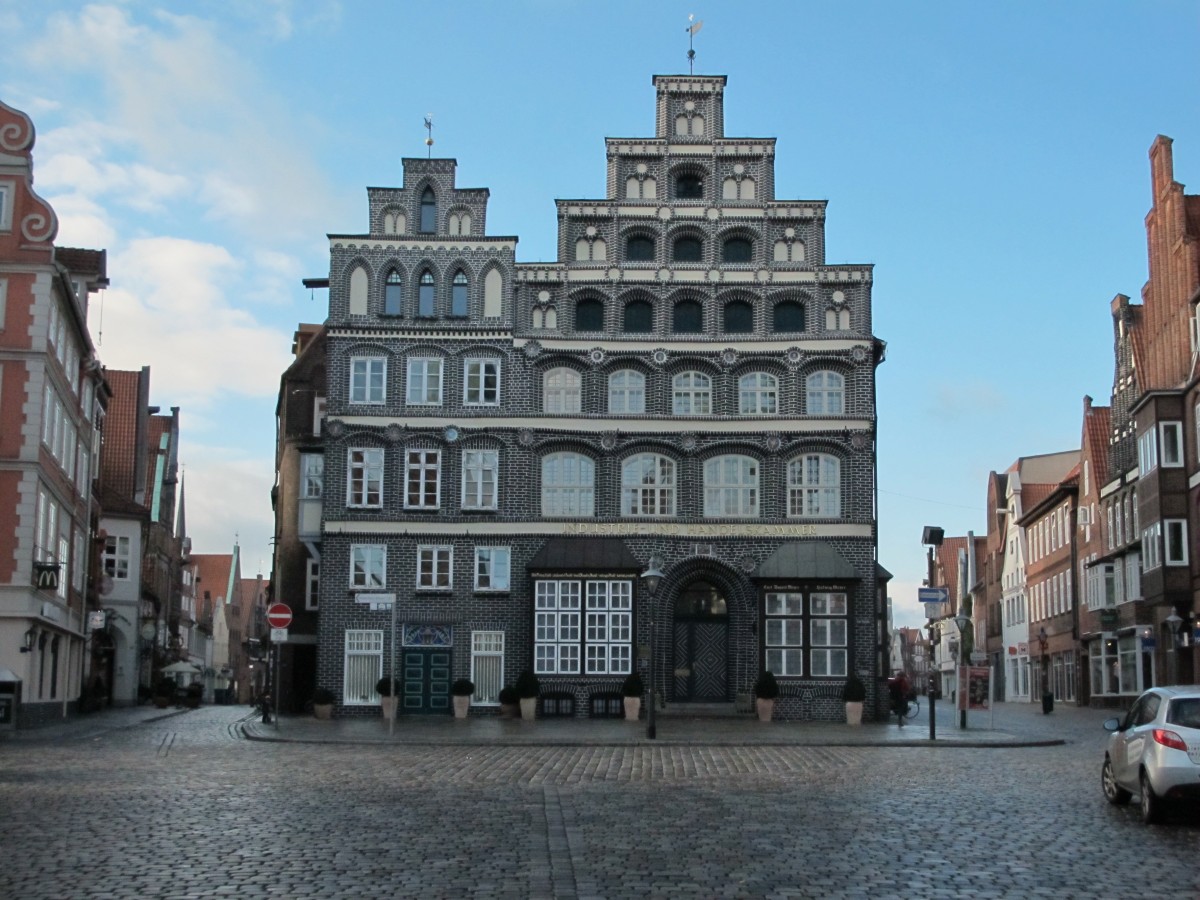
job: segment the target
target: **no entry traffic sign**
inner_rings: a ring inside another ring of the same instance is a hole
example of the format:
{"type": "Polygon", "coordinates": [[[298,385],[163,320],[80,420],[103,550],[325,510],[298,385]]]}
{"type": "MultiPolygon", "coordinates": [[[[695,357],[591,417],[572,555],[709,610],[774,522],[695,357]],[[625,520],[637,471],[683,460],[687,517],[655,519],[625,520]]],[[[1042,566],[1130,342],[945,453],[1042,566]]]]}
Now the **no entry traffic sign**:
{"type": "Polygon", "coordinates": [[[290,607],[283,603],[275,603],[268,608],[267,613],[267,620],[269,625],[274,628],[287,628],[290,624],[292,620],[292,613],[290,607]]]}

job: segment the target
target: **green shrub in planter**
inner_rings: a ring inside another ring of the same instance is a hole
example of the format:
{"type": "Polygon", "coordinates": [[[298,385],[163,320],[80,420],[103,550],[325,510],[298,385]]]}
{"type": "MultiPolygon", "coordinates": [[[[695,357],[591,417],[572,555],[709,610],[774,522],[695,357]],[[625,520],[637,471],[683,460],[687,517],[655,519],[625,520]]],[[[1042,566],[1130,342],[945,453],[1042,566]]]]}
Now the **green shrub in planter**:
{"type": "Polygon", "coordinates": [[[401,691],[401,684],[398,678],[384,677],[379,679],[376,685],[376,693],[383,697],[399,696],[401,691]]]}
{"type": "Polygon", "coordinates": [[[843,691],[843,701],[860,703],[865,701],[866,697],[866,691],[865,686],[859,677],[855,674],[851,673],[847,679],[843,691]]]}
{"type": "Polygon", "coordinates": [[[754,693],[757,699],[772,700],[778,698],[779,694],[779,689],[777,681],[773,673],[768,670],[763,672],[759,677],[754,687],[754,693]]]}
{"type": "Polygon", "coordinates": [[[532,698],[538,698],[540,691],[540,683],[536,676],[529,670],[525,670],[519,676],[516,683],[515,688],[519,698],[527,699],[532,698]]]}
{"type": "Polygon", "coordinates": [[[318,688],[313,691],[312,699],[313,705],[330,705],[334,704],[336,699],[334,694],[331,690],[324,688],[318,688]]]}
{"type": "Polygon", "coordinates": [[[501,705],[516,705],[519,700],[519,696],[515,688],[511,686],[506,686],[499,691],[498,700],[501,705]]]}
{"type": "Polygon", "coordinates": [[[631,672],[624,680],[621,691],[624,697],[641,697],[644,692],[644,685],[639,673],[631,672]]]}
{"type": "Polygon", "coordinates": [[[473,695],[475,688],[474,684],[469,679],[461,678],[454,681],[451,687],[451,693],[455,696],[469,696],[473,695]]]}

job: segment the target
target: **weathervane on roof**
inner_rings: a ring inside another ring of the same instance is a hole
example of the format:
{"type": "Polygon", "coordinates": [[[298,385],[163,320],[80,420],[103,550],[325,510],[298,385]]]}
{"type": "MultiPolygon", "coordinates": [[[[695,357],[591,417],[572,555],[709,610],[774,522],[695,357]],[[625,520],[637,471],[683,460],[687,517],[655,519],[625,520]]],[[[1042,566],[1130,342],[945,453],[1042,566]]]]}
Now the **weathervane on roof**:
{"type": "Polygon", "coordinates": [[[703,20],[695,20],[694,14],[689,14],[688,18],[690,23],[686,30],[689,35],[689,49],[687,54],[689,62],[689,74],[694,74],[694,64],[695,52],[692,45],[693,36],[701,30],[703,24],[703,20]]]}
{"type": "Polygon", "coordinates": [[[431,158],[432,148],[434,141],[432,137],[433,119],[432,113],[427,113],[424,119],[424,125],[427,130],[427,137],[425,141],[428,157],[431,158]]]}

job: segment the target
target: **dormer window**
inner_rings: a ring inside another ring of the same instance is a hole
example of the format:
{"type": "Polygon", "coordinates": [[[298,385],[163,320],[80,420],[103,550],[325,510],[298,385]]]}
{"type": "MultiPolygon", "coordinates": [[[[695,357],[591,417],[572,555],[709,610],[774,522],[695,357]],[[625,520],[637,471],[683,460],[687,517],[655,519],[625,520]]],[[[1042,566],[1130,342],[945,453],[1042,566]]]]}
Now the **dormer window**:
{"type": "Polygon", "coordinates": [[[422,194],[420,205],[420,233],[435,233],[437,229],[436,224],[436,201],[434,193],[431,188],[427,187],[422,194]]]}

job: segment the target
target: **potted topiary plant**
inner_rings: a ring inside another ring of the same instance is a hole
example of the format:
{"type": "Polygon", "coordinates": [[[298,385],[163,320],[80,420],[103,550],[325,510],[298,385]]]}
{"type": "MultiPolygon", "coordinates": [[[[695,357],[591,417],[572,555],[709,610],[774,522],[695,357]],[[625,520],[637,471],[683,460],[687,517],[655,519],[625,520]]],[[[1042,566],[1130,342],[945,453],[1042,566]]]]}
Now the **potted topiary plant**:
{"type": "Polygon", "coordinates": [[[861,725],[863,709],[863,703],[866,698],[866,692],[865,685],[855,673],[850,673],[843,688],[843,700],[845,704],[847,724],[856,726],[861,725]]]}
{"type": "Polygon", "coordinates": [[[469,679],[459,678],[452,683],[451,690],[454,713],[455,718],[467,718],[471,700],[475,688],[474,684],[469,679]]]}
{"type": "Polygon", "coordinates": [[[638,672],[631,672],[625,679],[622,685],[622,691],[625,715],[626,721],[635,721],[639,718],[641,701],[641,697],[644,691],[644,685],[638,672]]]}
{"type": "Polygon", "coordinates": [[[316,688],[313,693],[312,699],[314,716],[320,720],[327,720],[331,719],[333,707],[336,698],[334,694],[331,690],[324,688],[316,688]]]}
{"type": "Polygon", "coordinates": [[[172,680],[164,676],[156,683],[153,698],[154,705],[160,709],[168,707],[173,700],[176,688],[176,683],[172,680]]]}
{"type": "Polygon", "coordinates": [[[540,692],[540,683],[536,676],[529,670],[524,670],[518,678],[515,687],[519,700],[521,712],[522,720],[533,721],[536,717],[537,700],[540,692]]]}
{"type": "Polygon", "coordinates": [[[197,709],[201,704],[203,696],[203,684],[199,682],[194,682],[185,687],[185,704],[188,709],[197,709]]]}
{"type": "Polygon", "coordinates": [[[500,716],[503,718],[516,718],[519,714],[519,697],[514,687],[510,686],[505,686],[499,693],[498,698],[500,705],[500,716]]]}
{"type": "Polygon", "coordinates": [[[754,689],[756,700],[756,708],[759,721],[768,722],[772,721],[774,704],[779,692],[778,684],[773,673],[768,670],[764,670],[757,680],[754,689]]]}
{"type": "Polygon", "coordinates": [[[384,720],[389,720],[395,717],[401,686],[399,679],[386,676],[379,679],[376,685],[376,692],[381,698],[381,708],[384,720]]]}

